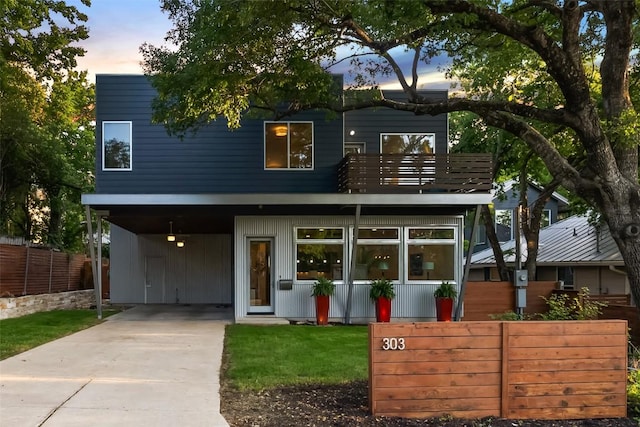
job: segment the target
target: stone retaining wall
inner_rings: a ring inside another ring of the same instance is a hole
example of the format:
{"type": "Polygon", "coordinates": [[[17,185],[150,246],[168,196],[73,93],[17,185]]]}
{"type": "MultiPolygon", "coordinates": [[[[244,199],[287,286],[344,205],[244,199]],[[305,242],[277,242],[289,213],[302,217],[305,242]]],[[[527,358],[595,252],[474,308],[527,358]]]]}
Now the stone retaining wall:
{"type": "Polygon", "coordinates": [[[37,312],[64,309],[85,309],[95,305],[95,293],[93,289],[85,290],[46,294],[30,295],[19,297],[0,298],[0,319],[4,319],[18,317],[37,312]]]}

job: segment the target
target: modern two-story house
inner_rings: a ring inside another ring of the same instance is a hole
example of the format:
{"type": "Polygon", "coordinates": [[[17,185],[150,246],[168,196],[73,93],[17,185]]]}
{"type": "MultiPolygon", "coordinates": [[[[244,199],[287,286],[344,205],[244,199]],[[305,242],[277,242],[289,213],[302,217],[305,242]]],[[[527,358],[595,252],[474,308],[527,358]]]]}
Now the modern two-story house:
{"type": "MultiPolygon", "coordinates": [[[[354,111],[329,118],[323,111],[304,111],[284,121],[245,119],[240,129],[229,131],[224,120],[216,121],[181,140],[168,135],[163,125],[152,123],[152,102],[155,92],[146,76],[98,75],[96,81],[96,193],[83,195],[83,204],[110,223],[111,301],[115,303],[159,304],[204,303],[232,305],[236,321],[258,316],[303,320],[314,318],[314,301],[310,296],[313,283],[320,276],[333,280],[337,288],[331,303],[330,318],[342,319],[348,311],[355,322],[376,318],[367,283],[382,276],[393,281],[397,288],[392,310],[394,319],[430,319],[435,317],[434,290],[444,280],[460,285],[463,279],[464,214],[468,210],[491,201],[491,156],[472,154],[447,154],[448,116],[420,116],[384,109],[354,111]]],[[[424,95],[446,100],[447,91],[432,91],[424,95]]]]}

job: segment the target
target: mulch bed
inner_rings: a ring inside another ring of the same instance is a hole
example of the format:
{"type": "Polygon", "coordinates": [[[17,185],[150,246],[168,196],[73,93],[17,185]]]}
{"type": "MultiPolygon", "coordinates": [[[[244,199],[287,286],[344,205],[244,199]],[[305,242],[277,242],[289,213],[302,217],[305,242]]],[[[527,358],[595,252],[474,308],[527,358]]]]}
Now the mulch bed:
{"type": "Polygon", "coordinates": [[[638,427],[638,423],[629,418],[610,419],[560,420],[515,420],[494,418],[472,419],[454,419],[447,417],[424,419],[416,419],[377,417],[371,416],[368,411],[367,381],[359,381],[338,385],[306,385],[285,387],[257,392],[236,390],[223,381],[221,388],[221,412],[232,427],[250,426],[255,427],[297,427],[356,426],[360,427],[377,426],[397,427],[403,426],[464,427],[638,427]]]}

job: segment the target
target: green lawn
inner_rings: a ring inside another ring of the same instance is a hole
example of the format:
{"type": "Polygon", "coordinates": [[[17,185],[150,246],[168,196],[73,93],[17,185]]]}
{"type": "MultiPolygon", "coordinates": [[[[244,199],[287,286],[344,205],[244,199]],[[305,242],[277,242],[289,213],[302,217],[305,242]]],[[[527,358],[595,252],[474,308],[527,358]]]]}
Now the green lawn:
{"type": "MultiPolygon", "coordinates": [[[[54,310],[56,311],[40,312],[16,318],[0,320],[0,360],[2,360],[48,342],[101,323],[98,319],[95,310],[54,310]]],[[[103,310],[103,319],[118,312],[117,310],[103,310]]]]}
{"type": "Polygon", "coordinates": [[[226,330],[224,363],[226,368],[223,374],[233,385],[242,390],[251,389],[257,390],[275,386],[305,383],[339,383],[353,380],[366,379],[368,374],[368,331],[366,326],[338,326],[324,327],[296,325],[263,326],[251,325],[229,325],[226,330]]]}

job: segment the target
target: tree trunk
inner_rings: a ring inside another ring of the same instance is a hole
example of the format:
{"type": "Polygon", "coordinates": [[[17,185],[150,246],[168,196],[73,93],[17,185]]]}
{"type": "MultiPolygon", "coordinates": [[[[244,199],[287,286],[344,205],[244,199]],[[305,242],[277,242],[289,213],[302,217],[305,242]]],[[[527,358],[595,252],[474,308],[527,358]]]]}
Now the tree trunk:
{"type": "Polygon", "coordinates": [[[495,230],[493,217],[488,206],[483,204],[481,207],[482,218],[490,245],[493,251],[497,269],[502,281],[510,281],[509,270],[506,264],[495,230]]]}
{"type": "Polygon", "coordinates": [[[640,209],[635,210],[635,212],[625,212],[625,209],[617,209],[618,204],[612,204],[607,207],[603,206],[602,211],[611,234],[618,247],[625,264],[627,274],[633,299],[637,306],[640,302],[640,234],[640,209]]]}

